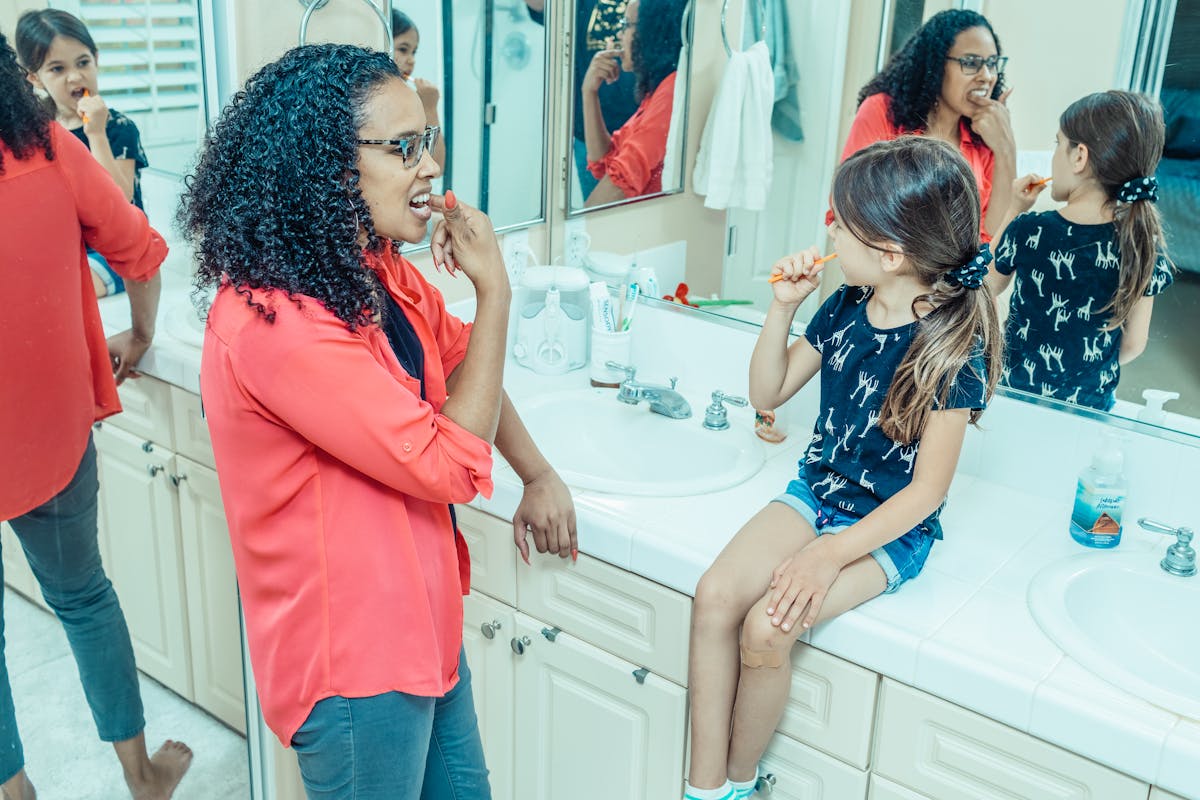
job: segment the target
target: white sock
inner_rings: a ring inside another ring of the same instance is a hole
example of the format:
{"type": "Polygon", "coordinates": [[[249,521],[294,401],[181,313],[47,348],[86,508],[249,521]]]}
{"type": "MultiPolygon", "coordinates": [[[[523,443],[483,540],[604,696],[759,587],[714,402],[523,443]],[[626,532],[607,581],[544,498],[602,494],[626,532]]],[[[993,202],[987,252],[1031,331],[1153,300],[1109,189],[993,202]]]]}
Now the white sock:
{"type": "Polygon", "coordinates": [[[685,789],[684,800],[733,800],[735,793],[730,783],[727,780],[721,787],[710,789],[698,789],[685,782],[685,789]]]}
{"type": "Polygon", "coordinates": [[[741,799],[750,797],[755,791],[758,779],[756,774],[756,777],[744,782],[730,781],[731,786],[734,790],[735,794],[735,798],[741,799]]]}

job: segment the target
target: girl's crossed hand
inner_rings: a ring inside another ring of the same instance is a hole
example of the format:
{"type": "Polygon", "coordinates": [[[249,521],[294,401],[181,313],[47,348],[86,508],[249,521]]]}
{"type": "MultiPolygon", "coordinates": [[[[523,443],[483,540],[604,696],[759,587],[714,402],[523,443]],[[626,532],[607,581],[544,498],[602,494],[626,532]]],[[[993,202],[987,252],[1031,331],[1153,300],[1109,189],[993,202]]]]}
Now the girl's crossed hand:
{"type": "Polygon", "coordinates": [[[819,537],[782,562],[774,571],[772,575],[766,612],[771,618],[772,624],[784,631],[790,631],[803,614],[802,628],[810,628],[817,620],[821,607],[830,587],[839,575],[842,566],[828,553],[823,538],[819,537]]]}

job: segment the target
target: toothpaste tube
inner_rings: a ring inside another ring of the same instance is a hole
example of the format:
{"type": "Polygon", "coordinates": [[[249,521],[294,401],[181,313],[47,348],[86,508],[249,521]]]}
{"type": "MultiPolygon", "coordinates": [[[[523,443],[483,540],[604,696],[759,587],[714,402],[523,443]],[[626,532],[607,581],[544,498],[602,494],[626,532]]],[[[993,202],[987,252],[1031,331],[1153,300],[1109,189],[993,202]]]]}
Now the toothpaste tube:
{"type": "Polygon", "coordinates": [[[617,321],[613,303],[606,284],[601,281],[591,283],[589,288],[592,310],[592,326],[594,330],[605,332],[617,332],[617,321]]]}

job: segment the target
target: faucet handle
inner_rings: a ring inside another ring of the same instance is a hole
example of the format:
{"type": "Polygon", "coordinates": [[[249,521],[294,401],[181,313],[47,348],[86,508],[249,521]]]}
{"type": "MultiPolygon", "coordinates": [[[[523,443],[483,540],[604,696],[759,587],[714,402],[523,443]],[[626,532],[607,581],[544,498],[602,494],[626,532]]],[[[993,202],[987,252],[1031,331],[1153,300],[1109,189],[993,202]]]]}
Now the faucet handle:
{"type": "Polygon", "coordinates": [[[1138,520],[1138,524],[1144,529],[1168,535],[1174,535],[1177,539],[1176,543],[1170,546],[1159,565],[1168,573],[1182,577],[1188,577],[1196,574],[1196,552],[1190,545],[1194,537],[1194,533],[1191,528],[1183,526],[1174,527],[1143,517],[1138,520]]]}
{"type": "Polygon", "coordinates": [[[615,361],[609,360],[604,363],[607,369],[624,372],[624,381],[632,381],[636,374],[636,367],[625,365],[615,361]]]}
{"type": "Polygon", "coordinates": [[[724,402],[739,407],[744,407],[748,405],[748,401],[746,397],[730,395],[718,390],[712,393],[711,398],[714,405],[724,402]]]}
{"type": "Polygon", "coordinates": [[[716,431],[729,429],[730,425],[727,418],[727,410],[722,403],[727,403],[738,406],[744,406],[748,405],[747,399],[743,397],[728,395],[717,389],[711,393],[711,404],[707,407],[703,424],[704,428],[716,431]]]}

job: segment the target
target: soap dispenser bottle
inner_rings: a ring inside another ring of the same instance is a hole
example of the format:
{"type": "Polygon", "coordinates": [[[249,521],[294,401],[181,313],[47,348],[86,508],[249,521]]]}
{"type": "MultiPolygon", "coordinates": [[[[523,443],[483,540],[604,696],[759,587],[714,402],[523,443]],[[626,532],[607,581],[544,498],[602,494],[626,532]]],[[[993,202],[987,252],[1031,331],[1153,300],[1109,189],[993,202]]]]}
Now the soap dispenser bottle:
{"type": "Polygon", "coordinates": [[[1122,517],[1126,496],[1126,484],[1123,472],[1123,455],[1120,436],[1110,431],[1103,434],[1102,440],[1089,465],[1079,475],[1070,526],[1070,532],[1073,539],[1083,545],[1095,548],[1111,548],[1119,545],[1122,529],[1122,517]]]}
{"type": "Polygon", "coordinates": [[[1145,407],[1139,411],[1137,417],[1141,421],[1160,426],[1165,425],[1166,419],[1166,413],[1162,407],[1167,401],[1179,399],[1180,395],[1176,392],[1156,389],[1145,389],[1141,395],[1146,402],[1145,407]]]}

